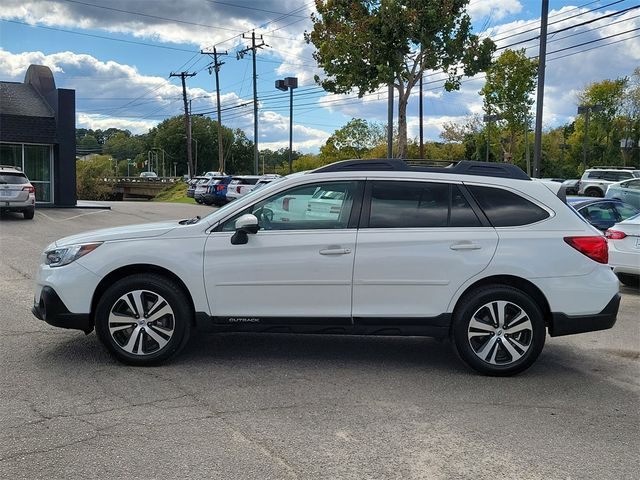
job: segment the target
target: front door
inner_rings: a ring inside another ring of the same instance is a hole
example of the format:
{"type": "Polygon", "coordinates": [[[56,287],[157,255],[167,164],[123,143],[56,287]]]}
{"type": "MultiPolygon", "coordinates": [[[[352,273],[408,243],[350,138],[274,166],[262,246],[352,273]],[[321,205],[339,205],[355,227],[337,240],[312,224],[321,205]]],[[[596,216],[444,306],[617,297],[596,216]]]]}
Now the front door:
{"type": "Polygon", "coordinates": [[[211,311],[217,322],[286,323],[291,322],[300,323],[337,320],[350,323],[353,267],[359,210],[363,181],[315,182],[287,189],[238,212],[209,235],[205,247],[204,273],[206,290],[211,311]],[[257,215],[260,227],[258,233],[249,235],[248,244],[232,245],[230,239],[234,232],[236,218],[247,213],[257,215]]]}

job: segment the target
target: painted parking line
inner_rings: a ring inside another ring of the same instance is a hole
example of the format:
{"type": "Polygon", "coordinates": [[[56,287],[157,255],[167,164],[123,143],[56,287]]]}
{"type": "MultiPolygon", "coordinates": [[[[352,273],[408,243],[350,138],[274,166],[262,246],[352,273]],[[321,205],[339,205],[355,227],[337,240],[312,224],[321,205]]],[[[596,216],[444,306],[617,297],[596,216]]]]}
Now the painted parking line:
{"type": "Polygon", "coordinates": [[[109,211],[110,210],[96,210],[88,212],[61,219],[57,219],[50,216],[41,211],[36,211],[37,214],[41,215],[49,220],[53,222],[59,223],[85,216],[109,211]]]}

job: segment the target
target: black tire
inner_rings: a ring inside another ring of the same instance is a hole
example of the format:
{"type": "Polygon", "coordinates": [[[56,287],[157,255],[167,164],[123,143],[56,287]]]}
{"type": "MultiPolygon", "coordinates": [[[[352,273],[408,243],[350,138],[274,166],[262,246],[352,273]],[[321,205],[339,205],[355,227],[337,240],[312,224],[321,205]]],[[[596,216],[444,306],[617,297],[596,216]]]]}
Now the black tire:
{"type": "Polygon", "coordinates": [[[600,197],[600,198],[604,197],[604,195],[600,189],[596,188],[587,188],[587,190],[585,192],[586,196],[593,197],[600,197]]]}
{"type": "Polygon", "coordinates": [[[173,281],[156,274],[136,274],[119,280],[108,288],[98,302],[95,315],[95,327],[97,336],[101,342],[114,357],[126,364],[140,366],[156,365],[177,354],[184,346],[189,338],[192,320],[194,316],[193,310],[184,293],[173,281]],[[125,295],[142,290],[141,299],[146,305],[141,306],[146,315],[164,309],[164,303],[159,303],[158,298],[164,301],[172,312],[163,316],[160,320],[146,324],[140,316],[122,315],[123,322],[131,324],[131,332],[126,336],[128,329],[112,333],[109,328],[118,328],[119,323],[110,323],[109,318],[112,311],[136,313],[137,307],[134,297],[127,297],[133,300],[134,309],[126,309],[126,303],[122,299],[125,295]],[[151,337],[160,338],[168,342],[162,346],[151,337]],[[126,346],[131,344],[132,352],[125,351],[126,346]],[[134,337],[134,332],[136,336],[132,343],[126,341],[134,337]],[[126,322],[126,318],[131,318],[131,322],[126,322]],[[154,300],[154,295],[157,303],[151,304],[154,300]],[[166,334],[169,330],[171,335],[166,334]]]}
{"type": "Polygon", "coordinates": [[[29,220],[34,218],[35,212],[35,208],[30,208],[22,211],[24,219],[29,220]]]}
{"type": "Polygon", "coordinates": [[[455,309],[452,328],[453,343],[458,354],[467,365],[483,374],[493,376],[508,376],[517,374],[529,368],[535,361],[543,349],[546,335],[546,330],[541,309],[532,298],[520,290],[503,284],[482,287],[461,299],[455,309]],[[484,322],[487,314],[491,314],[487,305],[491,305],[495,309],[497,305],[504,305],[503,309],[506,328],[496,328],[493,333],[483,333],[494,327],[484,322]],[[522,328],[526,325],[531,328],[510,334],[506,331],[518,327],[522,328]],[[482,328],[470,327],[471,320],[483,324],[482,328]],[[521,314],[525,314],[521,321],[509,324],[521,314]],[[514,356],[510,350],[521,356],[514,361],[514,356]],[[524,344],[526,349],[520,348],[524,344]]]}
{"type": "Polygon", "coordinates": [[[618,278],[620,282],[629,287],[634,288],[640,288],[640,276],[626,273],[617,273],[618,278]]]}

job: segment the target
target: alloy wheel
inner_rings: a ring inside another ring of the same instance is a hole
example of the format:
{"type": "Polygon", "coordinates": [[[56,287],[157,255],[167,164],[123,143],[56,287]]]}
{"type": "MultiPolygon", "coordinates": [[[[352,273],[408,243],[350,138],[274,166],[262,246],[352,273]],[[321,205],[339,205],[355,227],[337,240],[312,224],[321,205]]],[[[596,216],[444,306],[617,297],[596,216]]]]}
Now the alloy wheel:
{"type": "Polygon", "coordinates": [[[170,342],[175,330],[175,318],[174,311],[166,300],[160,295],[154,292],[146,290],[133,290],[119,297],[110,310],[108,321],[109,332],[116,345],[128,354],[144,356],[156,353],[163,349],[170,342]]]}
{"type": "Polygon", "coordinates": [[[483,305],[474,313],[468,326],[467,337],[472,350],[479,359],[492,365],[503,366],[512,364],[524,356],[530,348],[533,338],[533,326],[528,314],[524,309],[514,303],[507,301],[492,301],[483,305]]]}

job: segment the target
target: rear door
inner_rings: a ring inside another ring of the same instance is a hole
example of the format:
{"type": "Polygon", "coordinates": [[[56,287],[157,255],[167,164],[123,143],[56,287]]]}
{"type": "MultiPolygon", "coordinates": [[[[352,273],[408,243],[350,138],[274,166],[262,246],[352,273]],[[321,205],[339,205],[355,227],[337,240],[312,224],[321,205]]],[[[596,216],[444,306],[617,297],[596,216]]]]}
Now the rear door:
{"type": "Polygon", "coordinates": [[[414,318],[419,322],[430,323],[432,318],[445,313],[451,298],[463,283],[484,269],[489,263],[497,246],[498,236],[483,216],[472,207],[473,200],[460,184],[411,181],[375,181],[368,182],[358,236],[353,280],[353,318],[360,323],[375,322],[377,318],[389,319],[414,318]]]}

